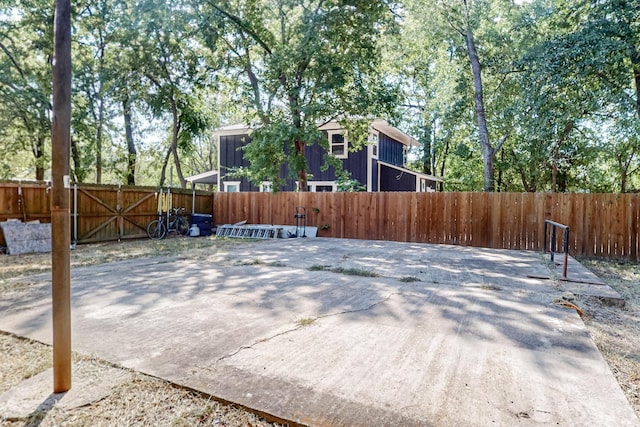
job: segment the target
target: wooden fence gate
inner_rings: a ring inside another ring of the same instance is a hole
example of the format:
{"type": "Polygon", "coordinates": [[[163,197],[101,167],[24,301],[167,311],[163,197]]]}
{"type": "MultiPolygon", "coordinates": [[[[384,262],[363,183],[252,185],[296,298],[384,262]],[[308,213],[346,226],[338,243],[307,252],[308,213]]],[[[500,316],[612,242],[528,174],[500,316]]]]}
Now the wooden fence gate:
{"type": "MultiPolygon", "coordinates": [[[[72,243],[90,243],[146,237],[146,227],[149,222],[156,218],[158,209],[157,199],[159,194],[157,188],[80,184],[72,186],[70,193],[72,243]]],[[[35,220],[46,223],[50,221],[50,189],[47,183],[28,183],[16,181],[0,182],[0,221],[11,219],[18,219],[25,222],[35,220]]],[[[173,207],[185,207],[189,214],[193,205],[196,213],[213,214],[213,196],[212,192],[171,189],[173,207]]],[[[0,245],[4,245],[3,233],[0,233],[0,245]]]]}

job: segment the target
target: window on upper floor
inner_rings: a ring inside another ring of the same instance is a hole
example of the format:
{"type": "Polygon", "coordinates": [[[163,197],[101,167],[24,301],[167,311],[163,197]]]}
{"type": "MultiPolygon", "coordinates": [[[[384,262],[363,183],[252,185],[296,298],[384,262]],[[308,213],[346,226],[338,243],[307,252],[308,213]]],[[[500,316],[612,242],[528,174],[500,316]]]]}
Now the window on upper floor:
{"type": "Polygon", "coordinates": [[[371,149],[372,157],[374,158],[378,158],[378,145],[379,133],[376,131],[371,131],[369,135],[369,144],[372,148],[371,149]]]}
{"type": "Polygon", "coordinates": [[[348,158],[348,142],[346,137],[342,131],[329,131],[328,134],[329,146],[331,154],[338,158],[348,158]]]}

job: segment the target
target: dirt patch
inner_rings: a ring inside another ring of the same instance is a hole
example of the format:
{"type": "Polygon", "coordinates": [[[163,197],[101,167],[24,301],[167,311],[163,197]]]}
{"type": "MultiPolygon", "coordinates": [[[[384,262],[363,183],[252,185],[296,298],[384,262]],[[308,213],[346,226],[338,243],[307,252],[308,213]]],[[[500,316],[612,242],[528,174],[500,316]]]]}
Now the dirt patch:
{"type": "Polygon", "coordinates": [[[592,337],[622,388],[627,398],[632,405],[636,413],[640,418],[640,338],[640,281],[640,265],[631,263],[608,261],[579,260],[584,265],[606,282],[610,286],[621,294],[625,300],[625,308],[610,307],[593,300],[586,300],[581,302],[581,306],[586,314],[583,319],[592,337]]]}

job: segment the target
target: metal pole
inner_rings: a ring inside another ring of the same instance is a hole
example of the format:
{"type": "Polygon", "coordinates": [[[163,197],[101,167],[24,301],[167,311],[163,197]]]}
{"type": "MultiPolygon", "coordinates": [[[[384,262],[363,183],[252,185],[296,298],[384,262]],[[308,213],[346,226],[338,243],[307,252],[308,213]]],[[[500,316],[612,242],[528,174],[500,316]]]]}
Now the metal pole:
{"type": "Polygon", "coordinates": [[[554,254],[556,247],[556,242],[555,229],[556,229],[555,225],[552,225],[551,232],[550,250],[551,256],[551,261],[554,261],[554,254]]]}
{"type": "Polygon", "coordinates": [[[52,304],[53,326],[53,393],[67,392],[71,387],[71,303],[70,280],[70,227],[69,190],[70,186],[69,167],[71,103],[71,9],[70,0],[55,0],[53,75],[52,154],[52,185],[51,208],[52,246],[52,304]]]}
{"type": "Polygon", "coordinates": [[[565,279],[567,278],[568,258],[568,254],[569,248],[568,250],[569,238],[569,227],[566,227],[564,233],[564,253],[563,274],[563,278],[565,279]]]}
{"type": "Polygon", "coordinates": [[[170,186],[167,190],[166,194],[167,194],[166,198],[167,204],[166,218],[167,230],[169,225],[170,219],[170,211],[172,207],[171,200],[171,193],[170,186]]]}
{"type": "Polygon", "coordinates": [[[195,212],[195,182],[192,182],[192,207],[191,214],[194,214],[195,212]]]}
{"type": "Polygon", "coordinates": [[[78,187],[77,183],[74,184],[73,201],[73,219],[74,217],[73,226],[73,246],[74,250],[78,241],[78,187]]]}

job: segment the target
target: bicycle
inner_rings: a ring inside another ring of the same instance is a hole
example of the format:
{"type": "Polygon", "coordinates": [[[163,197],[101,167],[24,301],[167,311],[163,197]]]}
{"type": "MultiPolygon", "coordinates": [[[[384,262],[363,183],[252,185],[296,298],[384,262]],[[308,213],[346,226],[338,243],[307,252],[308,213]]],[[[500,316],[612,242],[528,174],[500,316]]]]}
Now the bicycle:
{"type": "Polygon", "coordinates": [[[150,239],[162,239],[170,232],[174,231],[178,234],[184,236],[188,235],[190,227],[188,220],[183,215],[185,208],[172,208],[168,220],[168,225],[166,222],[166,216],[160,215],[158,219],[151,221],[148,225],[146,231],[150,239]]]}

